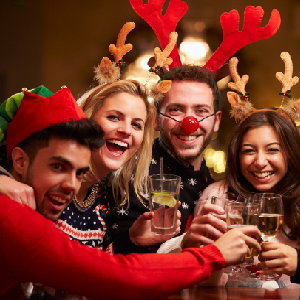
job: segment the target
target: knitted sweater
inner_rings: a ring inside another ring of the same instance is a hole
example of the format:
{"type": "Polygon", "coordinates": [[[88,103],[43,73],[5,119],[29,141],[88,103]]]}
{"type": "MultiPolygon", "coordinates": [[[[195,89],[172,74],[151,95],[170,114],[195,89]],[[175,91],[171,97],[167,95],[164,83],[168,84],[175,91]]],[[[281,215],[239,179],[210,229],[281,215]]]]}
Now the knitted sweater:
{"type": "Polygon", "coordinates": [[[126,256],[120,255],[112,256],[102,251],[84,246],[76,241],[70,241],[68,236],[54,226],[52,222],[46,219],[37,212],[26,206],[19,204],[5,196],[0,195],[0,238],[1,242],[0,253],[0,299],[13,300],[23,299],[20,287],[20,282],[35,282],[80,295],[85,295],[93,299],[152,299],[164,297],[208,278],[212,272],[218,270],[224,266],[224,258],[216,246],[212,245],[199,249],[188,249],[178,254],[169,254],[165,255],[151,254],[140,255],[132,254],[126,256]]]}
{"type": "MultiPolygon", "coordinates": [[[[196,203],[203,191],[213,180],[204,160],[204,158],[199,171],[195,171],[191,165],[187,166],[178,161],[161,143],[159,139],[154,140],[152,151],[152,157],[149,174],[160,174],[160,168],[159,164],[160,160],[160,157],[163,157],[163,170],[164,174],[174,174],[181,177],[180,194],[181,205],[179,209],[181,213],[181,227],[180,234],[186,231],[189,227],[192,220],[196,203]]],[[[127,206],[117,207],[111,210],[112,228],[108,231],[109,239],[109,243],[113,243],[113,249],[114,253],[121,253],[125,254],[129,253],[152,252],[156,252],[159,246],[159,245],[151,247],[138,247],[130,242],[128,230],[136,219],[140,215],[149,210],[149,206],[146,200],[142,203],[133,192],[130,195],[130,202],[129,209],[127,206]]],[[[114,203],[112,202],[110,207],[114,207],[114,203]]]]}

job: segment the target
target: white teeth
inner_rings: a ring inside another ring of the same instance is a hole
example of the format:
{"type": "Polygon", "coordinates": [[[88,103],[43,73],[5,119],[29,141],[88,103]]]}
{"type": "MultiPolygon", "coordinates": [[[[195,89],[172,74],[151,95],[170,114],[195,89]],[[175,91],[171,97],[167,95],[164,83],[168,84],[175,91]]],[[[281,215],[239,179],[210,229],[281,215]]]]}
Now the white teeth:
{"type": "Polygon", "coordinates": [[[261,173],[253,172],[256,177],[260,178],[264,178],[269,176],[273,173],[271,172],[265,172],[261,173]]]}
{"type": "Polygon", "coordinates": [[[127,149],[128,144],[124,142],[117,140],[108,140],[109,143],[112,143],[122,147],[126,147],[127,149]]]}
{"type": "Polygon", "coordinates": [[[179,139],[186,141],[190,141],[195,139],[198,137],[196,136],[190,136],[182,135],[178,135],[179,139]]]}
{"type": "Polygon", "coordinates": [[[62,198],[55,196],[51,196],[52,199],[60,203],[65,203],[64,199],[63,201],[62,198]]]}

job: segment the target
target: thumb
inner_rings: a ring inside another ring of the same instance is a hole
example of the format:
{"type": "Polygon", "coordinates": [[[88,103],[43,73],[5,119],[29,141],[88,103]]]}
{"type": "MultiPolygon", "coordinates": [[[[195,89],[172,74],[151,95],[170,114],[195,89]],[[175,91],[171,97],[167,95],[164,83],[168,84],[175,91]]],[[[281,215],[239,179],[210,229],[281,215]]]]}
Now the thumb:
{"type": "Polygon", "coordinates": [[[138,217],[138,219],[142,220],[140,221],[145,220],[150,220],[154,217],[154,213],[152,212],[144,212],[143,214],[138,217]]]}

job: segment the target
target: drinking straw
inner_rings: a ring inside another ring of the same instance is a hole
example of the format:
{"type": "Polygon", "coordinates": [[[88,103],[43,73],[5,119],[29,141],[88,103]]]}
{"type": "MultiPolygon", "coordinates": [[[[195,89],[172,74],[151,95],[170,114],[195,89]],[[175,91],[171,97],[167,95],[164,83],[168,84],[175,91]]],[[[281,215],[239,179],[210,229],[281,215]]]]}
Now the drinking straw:
{"type": "Polygon", "coordinates": [[[160,177],[161,189],[161,193],[163,193],[163,157],[160,157],[160,177]]]}

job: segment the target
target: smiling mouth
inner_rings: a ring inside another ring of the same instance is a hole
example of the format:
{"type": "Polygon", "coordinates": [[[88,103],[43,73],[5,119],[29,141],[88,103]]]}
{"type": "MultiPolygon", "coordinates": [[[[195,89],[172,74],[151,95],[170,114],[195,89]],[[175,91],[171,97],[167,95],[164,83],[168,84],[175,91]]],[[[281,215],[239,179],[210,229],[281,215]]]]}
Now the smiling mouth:
{"type": "Polygon", "coordinates": [[[130,146],[126,143],[119,140],[116,140],[112,139],[110,140],[106,140],[106,146],[109,151],[115,153],[113,154],[122,155],[129,147],[130,146]]]}
{"type": "Polygon", "coordinates": [[[257,178],[260,179],[266,179],[270,177],[270,176],[274,174],[274,172],[262,172],[260,173],[256,172],[251,173],[257,178]]]}
{"type": "Polygon", "coordinates": [[[194,140],[198,138],[198,136],[192,135],[180,135],[178,134],[176,135],[178,139],[185,141],[190,141],[194,140]]]}
{"type": "Polygon", "coordinates": [[[48,196],[53,203],[54,204],[60,206],[65,205],[67,201],[66,200],[61,198],[62,197],[54,196],[48,196]]]}

